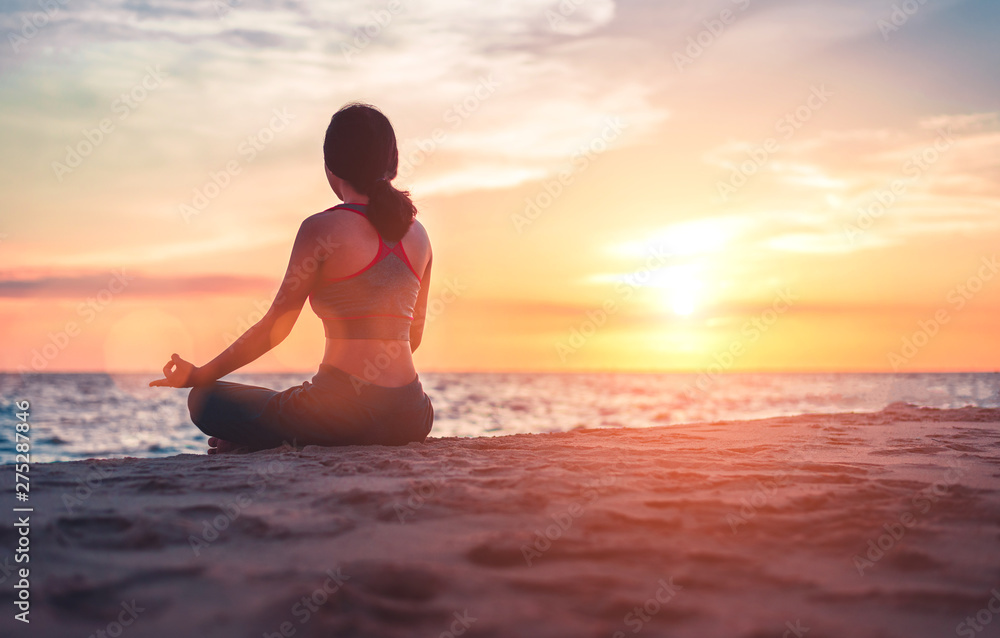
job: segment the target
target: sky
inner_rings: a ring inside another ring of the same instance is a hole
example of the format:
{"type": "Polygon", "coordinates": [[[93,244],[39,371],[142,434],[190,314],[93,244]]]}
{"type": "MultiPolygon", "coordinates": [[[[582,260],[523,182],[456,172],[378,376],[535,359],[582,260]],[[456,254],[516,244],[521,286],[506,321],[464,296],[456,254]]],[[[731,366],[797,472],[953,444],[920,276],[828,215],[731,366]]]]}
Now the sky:
{"type": "MultiPolygon", "coordinates": [[[[395,125],[402,160],[396,185],[410,189],[435,251],[428,326],[414,362],[425,371],[682,371],[709,374],[745,371],[991,371],[1000,369],[1000,179],[999,4],[988,0],[739,0],[709,1],[515,0],[491,3],[450,0],[357,2],[24,0],[3,3],[0,16],[0,194],[0,369],[12,371],[156,371],[174,351],[197,364],[206,363],[261,316],[275,293],[301,220],[338,203],[323,174],[321,144],[330,115],[350,100],[377,104],[395,125]]],[[[322,355],[323,327],[307,307],[290,337],[246,371],[314,371],[322,355]]]]}

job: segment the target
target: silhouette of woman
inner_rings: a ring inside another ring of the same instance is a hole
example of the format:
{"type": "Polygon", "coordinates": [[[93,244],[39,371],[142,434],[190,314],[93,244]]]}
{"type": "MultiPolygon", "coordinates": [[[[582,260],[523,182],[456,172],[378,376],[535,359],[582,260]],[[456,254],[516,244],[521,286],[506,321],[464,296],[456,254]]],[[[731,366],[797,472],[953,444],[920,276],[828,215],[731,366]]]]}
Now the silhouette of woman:
{"type": "Polygon", "coordinates": [[[283,281],[266,315],[213,360],[199,368],[174,353],[163,369],[164,378],[150,382],[151,386],[192,387],[188,400],[192,420],[209,438],[209,453],[265,449],[287,444],[346,445],[367,444],[400,445],[424,440],[432,426],[434,412],[413,365],[411,353],[420,345],[425,319],[432,258],[430,242],[423,226],[415,220],[416,210],[407,193],[392,186],[398,167],[396,136],[389,120],[374,106],[354,103],[342,107],[332,118],[323,145],[327,180],[342,203],[305,219],[298,230],[283,281]],[[307,298],[323,323],[326,336],[325,351],[317,373],[310,382],[281,391],[218,380],[256,359],[287,338],[307,298]]]}

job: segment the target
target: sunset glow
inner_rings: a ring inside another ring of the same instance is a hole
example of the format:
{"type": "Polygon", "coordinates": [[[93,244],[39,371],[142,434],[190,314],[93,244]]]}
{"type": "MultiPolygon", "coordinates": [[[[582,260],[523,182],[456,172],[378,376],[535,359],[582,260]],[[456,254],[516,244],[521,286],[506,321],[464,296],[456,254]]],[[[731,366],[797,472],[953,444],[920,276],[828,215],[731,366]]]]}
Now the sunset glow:
{"type": "MultiPolygon", "coordinates": [[[[421,370],[595,370],[702,371],[735,342],[744,348],[728,370],[996,370],[1000,356],[996,327],[1000,309],[1000,98],[996,3],[981,1],[925,3],[901,24],[888,23],[892,2],[612,2],[402,3],[399,12],[338,1],[301,6],[207,3],[193,6],[174,0],[123,6],[62,4],[31,37],[9,39],[0,55],[3,219],[0,225],[0,370],[154,371],[172,351],[203,364],[262,315],[278,286],[300,221],[337,203],[323,175],[321,139],[330,115],[346,101],[378,104],[396,126],[402,159],[397,183],[411,190],[435,250],[430,319],[416,362],[421,370]],[[729,10],[719,33],[706,29],[729,10]]],[[[323,351],[323,327],[306,307],[288,340],[249,369],[314,371],[323,351]]],[[[21,34],[25,10],[3,9],[4,33],[21,34]]]]}

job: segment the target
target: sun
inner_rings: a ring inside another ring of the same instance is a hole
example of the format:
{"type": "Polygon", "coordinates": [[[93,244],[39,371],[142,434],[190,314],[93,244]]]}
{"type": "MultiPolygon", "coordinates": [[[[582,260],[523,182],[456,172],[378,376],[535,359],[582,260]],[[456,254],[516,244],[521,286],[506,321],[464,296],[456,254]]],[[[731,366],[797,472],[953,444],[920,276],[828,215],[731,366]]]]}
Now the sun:
{"type": "Polygon", "coordinates": [[[683,316],[689,316],[695,311],[695,301],[693,295],[688,291],[676,291],[671,300],[671,308],[676,315],[683,316]]]}
{"type": "Polygon", "coordinates": [[[703,291],[702,274],[703,266],[690,262],[689,264],[677,265],[664,270],[662,278],[657,282],[662,290],[662,303],[675,315],[685,317],[692,315],[698,307],[703,291]]]}

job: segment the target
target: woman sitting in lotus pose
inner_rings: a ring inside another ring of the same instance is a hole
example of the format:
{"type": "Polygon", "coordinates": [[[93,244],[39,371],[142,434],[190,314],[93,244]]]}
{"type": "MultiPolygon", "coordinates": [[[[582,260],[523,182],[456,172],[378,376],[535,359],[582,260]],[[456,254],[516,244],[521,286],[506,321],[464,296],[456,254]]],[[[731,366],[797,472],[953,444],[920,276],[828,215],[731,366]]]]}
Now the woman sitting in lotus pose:
{"type": "Polygon", "coordinates": [[[150,382],[151,386],[191,387],[188,403],[192,420],[209,438],[209,453],[273,448],[286,443],[300,445],[401,445],[425,439],[432,427],[433,409],[414,367],[411,354],[419,345],[424,325],[432,258],[430,243],[425,229],[414,219],[416,210],[407,193],[391,186],[399,165],[396,138],[389,120],[370,105],[349,104],[332,116],[323,147],[327,179],[334,193],[343,203],[306,218],[300,226],[280,289],[265,316],[211,362],[199,367],[174,354],[163,369],[164,378],[150,382]],[[288,336],[308,296],[312,308],[323,321],[326,340],[322,361],[312,381],[281,391],[218,380],[263,355],[288,336]]]}

